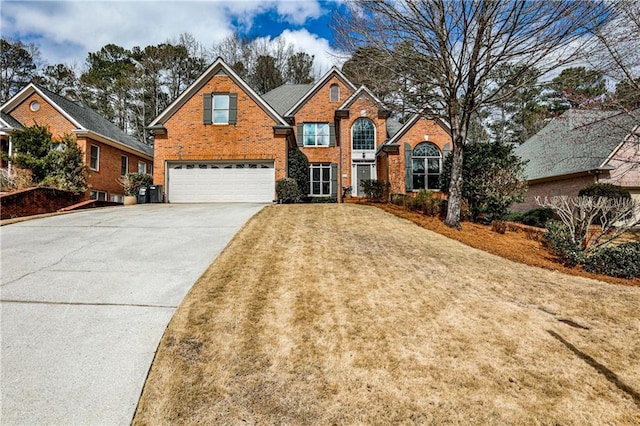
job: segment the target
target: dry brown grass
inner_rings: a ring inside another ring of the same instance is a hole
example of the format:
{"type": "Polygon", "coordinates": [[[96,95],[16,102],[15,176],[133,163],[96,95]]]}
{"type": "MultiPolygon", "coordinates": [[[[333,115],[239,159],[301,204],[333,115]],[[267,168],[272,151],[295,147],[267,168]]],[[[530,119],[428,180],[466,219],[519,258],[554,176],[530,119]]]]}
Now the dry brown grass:
{"type": "Polygon", "coordinates": [[[639,424],[640,416],[640,288],[614,285],[518,264],[469,247],[369,206],[344,205],[271,205],[252,218],[197,283],[178,310],[164,336],[134,419],[135,424],[423,424],[639,424]]]}

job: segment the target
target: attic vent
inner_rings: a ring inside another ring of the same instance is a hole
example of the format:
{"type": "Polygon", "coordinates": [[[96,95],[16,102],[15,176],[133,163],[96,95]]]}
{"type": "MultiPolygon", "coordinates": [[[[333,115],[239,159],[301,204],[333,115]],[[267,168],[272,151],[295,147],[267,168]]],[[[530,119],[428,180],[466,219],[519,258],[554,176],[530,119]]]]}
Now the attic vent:
{"type": "Polygon", "coordinates": [[[228,74],[222,69],[218,70],[215,74],[215,76],[227,76],[228,74]]]}

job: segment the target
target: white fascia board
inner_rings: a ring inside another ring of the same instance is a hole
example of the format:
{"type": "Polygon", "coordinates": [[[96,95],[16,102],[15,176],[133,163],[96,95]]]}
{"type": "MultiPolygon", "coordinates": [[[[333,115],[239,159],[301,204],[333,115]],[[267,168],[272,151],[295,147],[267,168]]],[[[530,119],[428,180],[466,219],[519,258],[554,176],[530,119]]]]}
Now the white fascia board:
{"type": "Polygon", "coordinates": [[[153,161],[153,155],[150,155],[123,144],[118,141],[100,134],[93,131],[81,129],[77,129],[72,131],[77,137],[85,137],[108,145],[114,147],[118,149],[144,158],[153,161]]]}
{"type": "Polygon", "coordinates": [[[325,85],[328,80],[335,74],[353,91],[357,91],[356,86],[351,83],[349,79],[334,65],[322,78],[318,80],[300,100],[283,115],[288,116],[293,115],[296,110],[302,105],[320,88],[325,85]]]}
{"type": "Polygon", "coordinates": [[[206,71],[179,96],[159,115],[146,127],[162,125],[189,99],[207,82],[222,68],[234,81],[238,85],[258,104],[281,125],[290,125],[265,101],[230,67],[219,57],[218,57],[206,71]]]}

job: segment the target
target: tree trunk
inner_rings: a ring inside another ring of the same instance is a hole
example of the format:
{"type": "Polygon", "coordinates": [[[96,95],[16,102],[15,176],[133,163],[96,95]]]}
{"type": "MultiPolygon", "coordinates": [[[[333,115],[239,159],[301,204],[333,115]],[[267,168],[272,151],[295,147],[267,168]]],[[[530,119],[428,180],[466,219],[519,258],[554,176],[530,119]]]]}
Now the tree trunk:
{"type": "Polygon", "coordinates": [[[463,173],[463,150],[464,148],[463,139],[460,134],[453,137],[453,143],[454,147],[452,153],[451,180],[449,188],[447,211],[447,215],[444,222],[447,226],[458,229],[462,229],[460,224],[462,197],[463,173]]]}

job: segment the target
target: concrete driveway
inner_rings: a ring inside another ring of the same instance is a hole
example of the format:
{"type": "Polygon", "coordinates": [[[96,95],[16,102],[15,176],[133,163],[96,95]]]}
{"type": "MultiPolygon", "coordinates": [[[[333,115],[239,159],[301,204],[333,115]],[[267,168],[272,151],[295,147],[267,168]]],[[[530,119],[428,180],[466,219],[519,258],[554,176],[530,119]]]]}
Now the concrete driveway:
{"type": "Polygon", "coordinates": [[[1,409],[0,423],[4,425],[25,424],[125,425],[130,423],[160,339],[176,308],[194,283],[244,223],[264,206],[259,204],[210,204],[188,205],[149,204],[122,208],[101,209],[28,221],[0,228],[1,257],[0,318],[1,409]]]}

